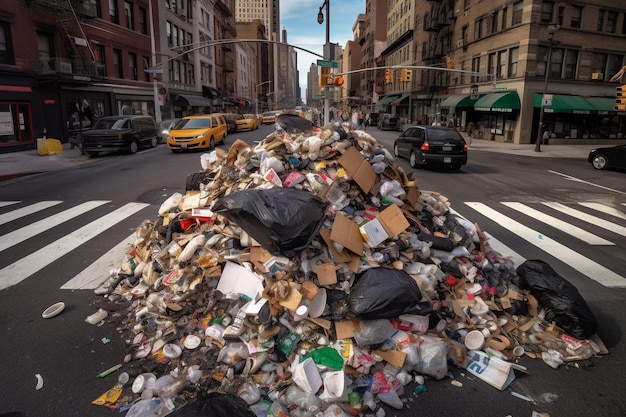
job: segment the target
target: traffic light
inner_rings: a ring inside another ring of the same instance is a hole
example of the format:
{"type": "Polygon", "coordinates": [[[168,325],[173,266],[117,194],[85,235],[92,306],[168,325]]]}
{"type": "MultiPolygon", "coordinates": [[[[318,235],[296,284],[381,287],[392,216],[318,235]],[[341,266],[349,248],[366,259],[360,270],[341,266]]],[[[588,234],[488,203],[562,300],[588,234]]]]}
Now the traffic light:
{"type": "Polygon", "coordinates": [[[333,85],[332,82],[332,76],[330,73],[330,68],[326,67],[322,67],[321,69],[320,80],[320,86],[326,86],[333,85]]]}
{"type": "Polygon", "coordinates": [[[386,69],[385,72],[385,84],[392,84],[393,82],[393,73],[391,69],[386,69]]]}
{"type": "Polygon", "coordinates": [[[402,69],[401,74],[401,81],[406,82],[411,82],[412,78],[412,70],[408,69],[402,69]]]}
{"type": "Polygon", "coordinates": [[[339,76],[334,76],[332,85],[336,86],[340,86],[344,84],[344,80],[343,77],[339,76]]]}
{"type": "Polygon", "coordinates": [[[452,58],[450,56],[446,56],[446,68],[449,69],[454,69],[454,64],[452,58]]]}
{"type": "Polygon", "coordinates": [[[616,87],[616,95],[614,109],[618,111],[626,111],[626,85],[621,85],[623,86],[616,87]]]}

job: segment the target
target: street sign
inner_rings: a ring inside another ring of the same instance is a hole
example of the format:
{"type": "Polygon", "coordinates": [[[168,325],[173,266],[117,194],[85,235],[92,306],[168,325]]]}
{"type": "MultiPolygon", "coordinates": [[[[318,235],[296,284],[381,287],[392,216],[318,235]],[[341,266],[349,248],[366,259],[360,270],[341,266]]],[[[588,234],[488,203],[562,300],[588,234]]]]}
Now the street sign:
{"type": "Polygon", "coordinates": [[[162,74],[163,72],[163,67],[161,66],[157,66],[155,67],[150,67],[145,69],[144,72],[151,74],[162,74]]]}
{"type": "Polygon", "coordinates": [[[317,60],[317,65],[321,67],[336,68],[338,68],[338,63],[334,61],[331,61],[317,60]]]}
{"type": "Polygon", "coordinates": [[[553,95],[551,94],[544,94],[542,98],[542,106],[550,106],[552,105],[553,95]]]}

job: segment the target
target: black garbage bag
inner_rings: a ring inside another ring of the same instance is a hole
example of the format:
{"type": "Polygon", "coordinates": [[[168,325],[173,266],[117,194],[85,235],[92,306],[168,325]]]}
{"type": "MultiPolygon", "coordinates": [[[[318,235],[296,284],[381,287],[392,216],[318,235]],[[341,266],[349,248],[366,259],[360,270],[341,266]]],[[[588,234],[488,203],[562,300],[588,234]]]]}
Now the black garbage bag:
{"type": "Polygon", "coordinates": [[[527,260],[516,269],[517,277],[513,277],[513,283],[519,287],[528,290],[538,301],[540,305],[546,308],[546,320],[553,321],[568,334],[579,339],[588,339],[597,332],[597,320],[575,286],[555,272],[553,268],[543,261],[539,260],[527,260]]]}
{"type": "Polygon", "coordinates": [[[348,302],[352,313],[359,319],[373,319],[394,318],[409,311],[419,303],[422,297],[418,286],[414,279],[405,272],[401,270],[380,267],[367,270],[358,277],[350,292],[348,302]]]}
{"type": "Polygon", "coordinates": [[[277,187],[270,189],[251,189],[239,191],[223,197],[216,201],[211,210],[222,215],[234,222],[272,254],[292,257],[305,248],[317,233],[324,219],[325,205],[320,198],[306,191],[290,188],[277,187]]]}
{"type": "Polygon", "coordinates": [[[244,400],[232,394],[225,394],[216,392],[212,392],[204,396],[189,404],[173,415],[177,417],[255,417],[255,413],[252,411],[244,400]]]}

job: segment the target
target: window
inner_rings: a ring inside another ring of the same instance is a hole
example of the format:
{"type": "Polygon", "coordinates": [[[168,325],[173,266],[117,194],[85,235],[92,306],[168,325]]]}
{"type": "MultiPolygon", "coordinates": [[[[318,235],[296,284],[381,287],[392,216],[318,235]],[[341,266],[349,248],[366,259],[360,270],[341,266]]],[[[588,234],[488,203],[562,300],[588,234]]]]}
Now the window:
{"type": "Polygon", "coordinates": [[[618,13],[614,11],[609,11],[607,17],[607,18],[606,32],[613,33],[617,32],[616,31],[616,27],[617,23],[618,13]]]}
{"type": "Polygon", "coordinates": [[[124,78],[124,75],[122,65],[122,51],[119,49],[113,49],[113,60],[114,76],[117,78],[124,78]]]}
{"type": "Polygon", "coordinates": [[[145,8],[140,7],[139,10],[139,29],[142,34],[146,34],[148,33],[147,20],[147,13],[145,8]]]}
{"type": "Polygon", "coordinates": [[[578,50],[567,50],[565,55],[564,66],[564,71],[563,78],[567,79],[572,80],[576,78],[577,71],[578,55],[578,50]]]}
{"type": "Polygon", "coordinates": [[[521,24],[522,20],[523,10],[523,1],[519,1],[513,4],[513,10],[512,23],[513,25],[520,24],[521,24]]]}
{"type": "Polygon", "coordinates": [[[507,13],[508,9],[506,6],[503,6],[502,11],[502,30],[506,29],[508,25],[508,20],[507,22],[508,17],[507,13]]]}
{"type": "Polygon", "coordinates": [[[42,33],[37,33],[38,47],[38,55],[40,62],[45,63],[50,63],[50,59],[54,57],[53,49],[52,35],[46,33],[42,33]]]}
{"type": "Polygon", "coordinates": [[[126,1],[124,3],[125,18],[126,22],[126,27],[129,29],[133,30],[135,29],[134,20],[134,13],[133,6],[132,2],[126,1]]]}
{"type": "Polygon", "coordinates": [[[604,10],[599,10],[598,15],[597,27],[597,31],[602,31],[604,26],[604,22],[605,12],[604,10]]]}
{"type": "Polygon", "coordinates": [[[136,80],[138,80],[137,58],[137,55],[134,53],[129,53],[129,65],[130,75],[131,79],[136,80]]]}
{"type": "Polygon", "coordinates": [[[542,5],[541,18],[541,23],[549,23],[553,22],[553,15],[554,3],[551,1],[544,1],[542,5]]]}
{"type": "Polygon", "coordinates": [[[572,28],[579,28],[581,27],[582,7],[583,6],[572,6],[571,17],[571,19],[570,24],[572,28]]]}
{"type": "Polygon", "coordinates": [[[5,22],[0,22],[0,64],[14,64],[14,59],[10,28],[9,24],[5,22]]]}
{"type": "MultiPolygon", "coordinates": [[[[144,70],[150,67],[150,61],[148,57],[145,56],[141,58],[143,62],[144,70]]],[[[150,74],[144,71],[143,72],[143,77],[144,81],[150,81],[150,74]]]]}
{"type": "MultiPolygon", "coordinates": [[[[477,57],[472,58],[472,72],[480,72],[480,58],[479,56],[477,57]]],[[[473,83],[478,82],[479,76],[473,75],[472,74],[471,81],[473,83]]]]}
{"type": "Polygon", "coordinates": [[[496,33],[498,31],[498,27],[499,11],[495,10],[497,11],[493,11],[491,17],[490,34],[496,33]]]}
{"type": "Polygon", "coordinates": [[[106,77],[105,52],[104,45],[95,45],[93,49],[94,53],[94,59],[96,71],[97,76],[106,77]]]}
{"type": "Polygon", "coordinates": [[[474,39],[477,40],[481,39],[483,36],[482,25],[483,27],[483,18],[481,17],[475,21],[474,32],[474,39]]]}
{"type": "Polygon", "coordinates": [[[166,25],[167,43],[169,47],[172,47],[173,45],[172,23],[168,21],[167,20],[166,25]]]}
{"type": "Polygon", "coordinates": [[[109,8],[109,14],[110,20],[112,23],[119,24],[119,18],[117,0],[108,0],[109,8]]]}
{"type": "Polygon", "coordinates": [[[505,78],[507,75],[507,63],[508,65],[507,59],[508,61],[507,55],[508,57],[507,50],[498,52],[498,65],[497,74],[498,78],[505,78]]]}
{"type": "Polygon", "coordinates": [[[517,71],[519,51],[519,47],[515,47],[510,49],[509,58],[508,77],[516,77],[517,75],[517,71]]]}

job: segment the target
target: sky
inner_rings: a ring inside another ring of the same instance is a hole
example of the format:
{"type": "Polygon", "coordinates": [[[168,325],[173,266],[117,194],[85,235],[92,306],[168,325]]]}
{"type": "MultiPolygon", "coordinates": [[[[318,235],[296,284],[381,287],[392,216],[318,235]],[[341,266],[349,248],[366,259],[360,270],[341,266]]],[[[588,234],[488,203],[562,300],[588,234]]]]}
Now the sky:
{"type": "MultiPolygon", "coordinates": [[[[326,20],[321,25],[317,21],[317,17],[320,7],[324,4],[324,0],[280,0],[280,13],[281,27],[287,29],[287,38],[289,44],[312,51],[323,56],[323,46],[326,41],[326,20]]],[[[365,12],[365,0],[328,0],[330,5],[330,42],[339,44],[344,48],[347,40],[353,40],[352,29],[358,15],[365,12]]],[[[302,98],[305,99],[308,72],[311,64],[322,58],[312,54],[296,49],[298,56],[299,81],[302,98]]],[[[325,20],[326,18],[326,7],[323,12],[325,20]]]]}

